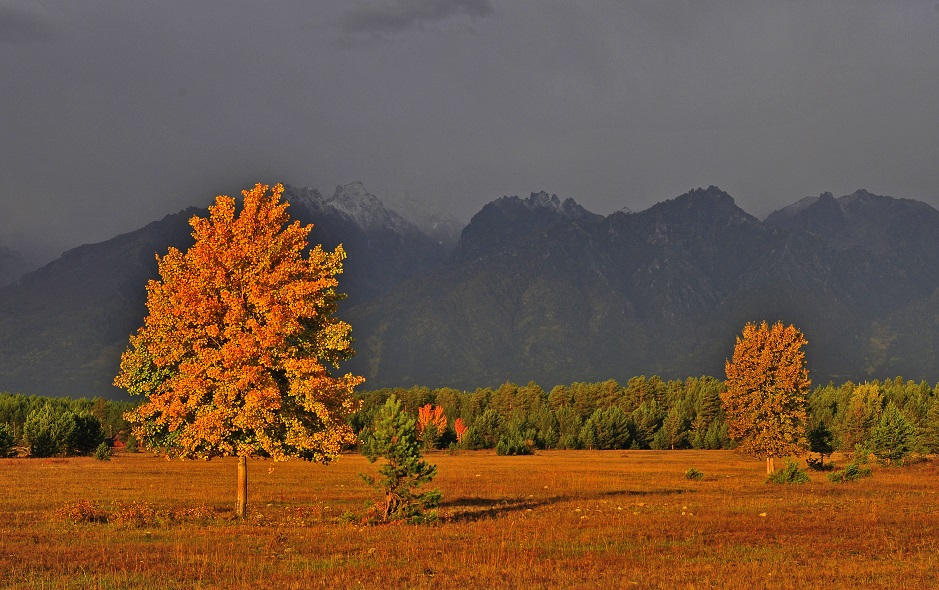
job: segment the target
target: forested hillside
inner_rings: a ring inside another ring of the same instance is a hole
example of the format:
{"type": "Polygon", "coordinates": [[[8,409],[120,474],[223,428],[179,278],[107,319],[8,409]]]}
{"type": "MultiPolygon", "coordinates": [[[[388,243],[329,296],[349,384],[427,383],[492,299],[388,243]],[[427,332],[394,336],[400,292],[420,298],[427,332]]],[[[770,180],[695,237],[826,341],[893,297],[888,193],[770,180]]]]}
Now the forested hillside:
{"type": "MultiPolygon", "coordinates": [[[[424,386],[466,388],[512,381],[550,383],[624,381],[638,374],[657,374],[667,379],[721,373],[740,328],[749,321],[780,321],[797,326],[807,336],[807,365],[816,382],[881,379],[901,374],[917,380],[939,381],[939,211],[921,202],[857,192],[837,199],[828,194],[799,201],[761,221],[739,208],[732,197],[716,187],[696,189],[637,213],[617,212],[605,217],[589,212],[572,200],[544,193],[496,199],[476,214],[451,252],[448,235],[453,223],[437,213],[423,217],[409,210],[421,227],[394,211],[356,182],[324,195],[313,189],[286,187],[293,217],[314,226],[310,239],[331,248],[342,242],[348,254],[339,288],[350,296],[340,306],[339,315],[352,324],[357,355],[340,369],[366,376],[369,388],[424,386]]],[[[155,254],[191,243],[187,218],[202,210],[190,209],[103,243],[83,246],[0,290],[0,389],[35,394],[120,397],[124,394],[110,385],[129,335],[143,322],[145,282],[155,276],[155,254]]]]}
{"type": "MultiPolygon", "coordinates": [[[[738,208],[731,197],[716,187],[692,191],[639,213],[615,213],[606,217],[567,213],[556,198],[501,199],[486,206],[468,225],[449,265],[399,285],[383,297],[352,309],[349,316],[356,333],[358,354],[351,366],[366,376],[372,386],[422,384],[461,387],[506,380],[552,382],[628,379],[630,375],[656,373],[668,378],[691,374],[719,374],[740,328],[748,321],[779,320],[798,326],[806,335],[808,365],[818,381],[861,380],[901,374],[931,381],[939,379],[939,357],[935,336],[939,331],[939,212],[922,203],[858,193],[837,200],[825,197],[773,215],[765,224],[738,208]],[[831,201],[841,216],[832,224],[831,201]]],[[[569,200],[566,211],[578,211],[569,200]]]]}

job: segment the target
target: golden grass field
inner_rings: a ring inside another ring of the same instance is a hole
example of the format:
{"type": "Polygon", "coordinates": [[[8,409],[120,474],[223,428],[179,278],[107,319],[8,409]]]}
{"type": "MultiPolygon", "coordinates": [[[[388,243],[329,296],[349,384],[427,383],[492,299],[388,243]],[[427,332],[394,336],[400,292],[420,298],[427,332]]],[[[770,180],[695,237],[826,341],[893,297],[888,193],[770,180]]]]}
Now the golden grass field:
{"type": "Polygon", "coordinates": [[[0,588],[159,588],[699,588],[939,588],[939,460],[897,469],[875,468],[873,477],[850,484],[833,485],[817,472],[810,484],[794,486],[764,485],[764,463],[726,451],[556,451],[525,457],[500,457],[491,452],[435,453],[426,457],[439,468],[434,484],[445,494],[439,525],[362,526],[342,514],[364,514],[364,505],[377,497],[356,475],[376,468],[359,455],[346,455],[332,465],[249,461],[249,521],[234,521],[235,459],[200,462],[172,461],[146,454],[118,454],[108,463],[86,458],[0,460],[0,588]],[[112,516],[111,522],[71,522],[63,508],[86,500],[112,516]],[[122,511],[144,513],[141,526],[115,516],[122,511]],[[705,473],[703,481],[689,481],[683,475],[690,466],[705,473]]]}

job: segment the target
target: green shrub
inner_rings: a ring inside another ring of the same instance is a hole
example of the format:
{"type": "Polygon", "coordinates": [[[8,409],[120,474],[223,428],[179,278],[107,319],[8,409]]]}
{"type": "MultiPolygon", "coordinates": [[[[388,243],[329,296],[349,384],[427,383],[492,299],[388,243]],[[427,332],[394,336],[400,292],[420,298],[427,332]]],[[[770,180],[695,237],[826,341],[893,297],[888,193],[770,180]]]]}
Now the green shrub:
{"type": "Polygon", "coordinates": [[[806,459],[807,465],[811,470],[816,471],[834,471],[834,466],[831,462],[827,463],[824,463],[824,456],[817,459],[810,457],[806,459]]]}
{"type": "Polygon", "coordinates": [[[685,473],[685,478],[689,480],[700,480],[704,477],[704,473],[694,468],[689,468],[685,473]]]}
{"type": "Polygon", "coordinates": [[[794,462],[787,460],[786,465],[783,469],[778,470],[766,477],[766,483],[783,484],[803,484],[812,481],[806,471],[802,469],[794,462]]]}
{"type": "Polygon", "coordinates": [[[102,441],[95,450],[93,457],[97,460],[104,461],[108,461],[111,459],[112,453],[111,449],[106,442],[102,441]]]}
{"type": "Polygon", "coordinates": [[[866,455],[856,454],[855,459],[849,463],[842,469],[828,474],[827,479],[833,483],[844,483],[858,480],[859,479],[871,476],[872,472],[866,461],[866,455]]]}

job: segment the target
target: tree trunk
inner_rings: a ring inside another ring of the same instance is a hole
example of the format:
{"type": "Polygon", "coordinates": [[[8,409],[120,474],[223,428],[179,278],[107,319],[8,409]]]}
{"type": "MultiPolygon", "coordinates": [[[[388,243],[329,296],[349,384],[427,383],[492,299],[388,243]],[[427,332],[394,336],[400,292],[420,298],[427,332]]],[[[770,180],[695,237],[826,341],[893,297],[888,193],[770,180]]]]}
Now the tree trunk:
{"type": "Polygon", "coordinates": [[[238,456],[238,466],[237,470],[238,476],[237,499],[236,504],[236,514],[237,518],[242,519],[246,517],[248,480],[247,477],[247,458],[244,456],[238,456]]]}
{"type": "Polygon", "coordinates": [[[766,461],[767,471],[767,475],[772,475],[774,472],[774,462],[773,457],[767,457],[766,461]]]}

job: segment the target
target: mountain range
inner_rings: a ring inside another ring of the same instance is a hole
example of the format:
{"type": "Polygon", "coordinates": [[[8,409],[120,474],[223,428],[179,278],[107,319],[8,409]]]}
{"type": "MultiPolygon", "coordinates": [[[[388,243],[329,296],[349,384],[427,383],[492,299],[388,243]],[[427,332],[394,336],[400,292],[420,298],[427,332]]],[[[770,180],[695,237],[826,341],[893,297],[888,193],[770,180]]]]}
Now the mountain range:
{"type": "MultiPolygon", "coordinates": [[[[341,242],[349,255],[340,285],[349,295],[339,313],[353,325],[357,356],[343,367],[367,377],[366,387],[425,385],[467,388],[533,380],[545,385],[655,374],[670,378],[704,374],[723,376],[723,364],[746,321],[780,320],[797,325],[808,338],[807,363],[816,384],[892,376],[939,381],[939,211],[921,202],[875,195],[862,190],[837,199],[829,194],[803,199],[760,220],[739,209],[731,196],[717,188],[696,189],[637,213],[622,211],[606,216],[591,213],[573,201],[542,192],[525,198],[504,196],[484,206],[456,238],[457,222],[441,211],[369,193],[361,183],[351,183],[327,197],[313,189],[286,187],[291,216],[314,225],[310,240],[330,248],[341,242]]],[[[110,383],[129,335],[143,322],[146,279],[155,277],[155,253],[190,245],[188,218],[204,212],[192,208],[100,244],[82,246],[0,290],[0,390],[56,395],[120,397],[110,383]]]]}

